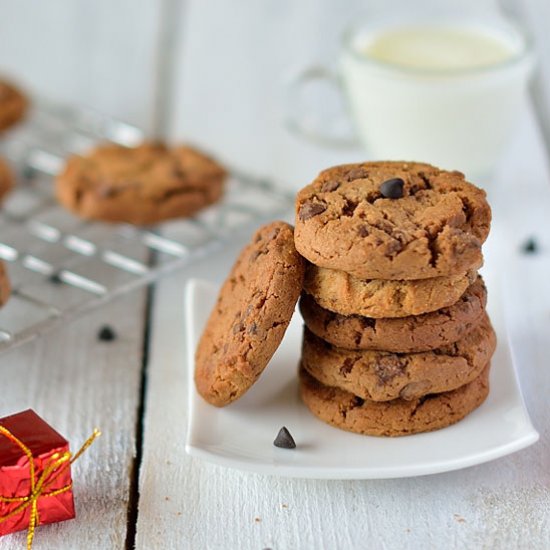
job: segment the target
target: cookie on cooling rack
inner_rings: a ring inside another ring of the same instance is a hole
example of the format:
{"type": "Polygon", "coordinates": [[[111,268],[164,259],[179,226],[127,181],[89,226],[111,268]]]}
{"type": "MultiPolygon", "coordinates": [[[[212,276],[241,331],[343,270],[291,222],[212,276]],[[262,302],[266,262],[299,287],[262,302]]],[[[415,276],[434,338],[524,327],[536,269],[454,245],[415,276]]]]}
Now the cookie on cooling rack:
{"type": "Polygon", "coordinates": [[[56,183],[56,195],[61,204],[83,218],[114,222],[124,222],[139,225],[150,225],[164,220],[190,216],[221,199],[227,172],[221,165],[201,152],[189,146],[170,147],[159,143],[146,143],[132,148],[112,144],[102,145],[84,156],[75,156],[69,159],[63,171],[58,177],[56,183]]]}
{"type": "Polygon", "coordinates": [[[0,203],[2,203],[6,195],[10,192],[14,185],[14,177],[12,172],[5,160],[0,157],[0,203]]]}
{"type": "Polygon", "coordinates": [[[0,260],[0,306],[5,304],[9,298],[11,291],[11,287],[7,272],[5,268],[4,263],[0,260]]]}
{"type": "Polygon", "coordinates": [[[12,84],[4,80],[0,80],[0,132],[9,128],[21,120],[24,116],[28,107],[28,102],[23,93],[16,87],[12,84]]]}

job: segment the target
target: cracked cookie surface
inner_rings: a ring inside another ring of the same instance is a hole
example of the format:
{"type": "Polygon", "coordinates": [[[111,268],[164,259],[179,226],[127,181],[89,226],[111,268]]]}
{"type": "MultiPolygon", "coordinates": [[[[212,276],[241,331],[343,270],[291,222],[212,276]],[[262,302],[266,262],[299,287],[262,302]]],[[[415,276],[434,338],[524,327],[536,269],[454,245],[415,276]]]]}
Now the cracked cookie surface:
{"type": "Polygon", "coordinates": [[[429,351],[414,353],[394,353],[370,350],[354,351],[334,347],[319,338],[305,327],[302,354],[302,367],[323,384],[340,388],[367,400],[380,401],[388,401],[399,398],[407,400],[415,399],[424,395],[449,391],[468,383],[477,377],[490,360],[496,347],[496,336],[486,313],[480,324],[464,338],[453,344],[429,351]]]}
{"type": "Polygon", "coordinates": [[[9,82],[0,80],[0,132],[9,128],[21,120],[24,116],[28,107],[28,101],[20,90],[15,86],[9,82]]]}
{"type": "Polygon", "coordinates": [[[304,260],[297,252],[294,245],[293,228],[284,222],[274,222],[261,228],[254,236],[251,242],[241,253],[219,293],[217,302],[210,316],[197,348],[195,358],[195,381],[198,391],[206,401],[217,406],[224,406],[239,398],[252,386],[266,366],[282,340],[293,313],[303,284],[304,260]]]}
{"type": "Polygon", "coordinates": [[[56,179],[56,194],[60,203],[83,218],[143,225],[153,224],[167,219],[191,216],[203,208],[218,201],[222,196],[226,171],[217,162],[195,149],[187,146],[168,147],[162,144],[150,143],[131,148],[110,144],[98,147],[85,156],[75,156],[69,159],[64,170],[56,179]]]}
{"type": "Polygon", "coordinates": [[[306,325],[315,335],[337,347],[353,350],[379,350],[404,353],[426,351],[453,343],[461,339],[478,326],[484,316],[487,294],[482,278],[478,276],[477,279],[455,303],[439,310],[423,314],[397,318],[376,318],[354,315],[345,316],[323,308],[308,294],[303,293],[300,302],[300,309],[306,325]]]}
{"type": "Polygon", "coordinates": [[[302,399],[311,412],[321,420],[331,425],[344,430],[367,435],[382,436],[401,436],[441,429],[458,422],[482,404],[489,392],[489,375],[490,365],[487,365],[479,376],[471,382],[453,391],[431,395],[408,401],[401,399],[385,402],[366,401],[342,389],[323,385],[304,370],[300,368],[300,391],[302,399]]]}
{"type": "Polygon", "coordinates": [[[343,271],[323,268],[307,263],[304,284],[304,290],[314,298],[316,302],[324,308],[342,315],[361,315],[374,318],[403,317],[434,311],[448,306],[456,302],[476,278],[475,270],[451,276],[412,280],[359,279],[343,271]]]}
{"type": "Polygon", "coordinates": [[[325,170],[309,185],[300,191],[296,200],[296,217],[295,240],[298,251],[313,264],[323,267],[345,271],[361,279],[421,279],[461,274],[482,264],[481,246],[489,234],[491,214],[484,192],[466,181],[462,173],[444,171],[427,164],[392,161],[342,165],[325,170]],[[398,199],[384,198],[380,191],[381,183],[393,178],[402,178],[404,197],[398,199]]]}

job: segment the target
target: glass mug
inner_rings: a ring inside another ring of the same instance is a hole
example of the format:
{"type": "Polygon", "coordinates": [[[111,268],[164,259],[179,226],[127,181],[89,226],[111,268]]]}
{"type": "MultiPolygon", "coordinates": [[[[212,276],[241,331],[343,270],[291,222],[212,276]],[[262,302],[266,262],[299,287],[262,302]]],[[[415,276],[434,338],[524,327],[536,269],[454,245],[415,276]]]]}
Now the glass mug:
{"type": "Polygon", "coordinates": [[[470,176],[485,176],[491,173],[515,127],[521,111],[529,78],[534,66],[534,57],[530,41],[518,27],[505,19],[497,16],[489,19],[432,18],[420,17],[374,19],[351,27],[343,34],[338,75],[333,75],[328,69],[314,67],[302,72],[289,89],[294,115],[287,120],[293,130],[313,140],[330,145],[351,145],[356,138],[333,135],[311,126],[311,109],[297,109],[305,87],[322,81],[337,84],[344,94],[355,133],[371,157],[381,160],[403,160],[427,162],[443,168],[460,170],[470,176]],[[438,65],[437,58],[445,60],[456,52],[423,51],[422,34],[418,34],[419,44],[416,49],[407,45],[408,64],[386,60],[379,52],[369,52],[368,46],[378,42],[391,50],[406,32],[421,33],[428,28],[431,32],[448,33],[471,56],[445,66],[438,65]],[[494,60],[480,65],[480,60],[495,51],[494,60]],[[433,65],[424,64],[424,53],[433,65]]]}

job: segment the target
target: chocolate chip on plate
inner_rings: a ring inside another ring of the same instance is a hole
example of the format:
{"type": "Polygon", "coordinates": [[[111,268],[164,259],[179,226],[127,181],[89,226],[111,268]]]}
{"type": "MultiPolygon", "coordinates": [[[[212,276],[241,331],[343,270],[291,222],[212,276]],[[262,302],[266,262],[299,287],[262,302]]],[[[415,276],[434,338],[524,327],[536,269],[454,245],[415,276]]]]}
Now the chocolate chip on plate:
{"type": "Polygon", "coordinates": [[[99,331],[97,336],[100,341],[112,341],[116,339],[116,334],[114,330],[109,326],[108,325],[104,325],[99,331]]]}
{"type": "Polygon", "coordinates": [[[404,186],[404,182],[403,179],[399,178],[392,178],[385,181],[380,185],[380,191],[383,197],[393,199],[403,198],[404,194],[403,190],[404,186]]]}
{"type": "Polygon", "coordinates": [[[273,443],[276,447],[288,449],[292,449],[296,448],[296,444],[292,436],[286,427],[283,426],[279,431],[273,443]]]}
{"type": "Polygon", "coordinates": [[[521,249],[523,253],[528,254],[535,254],[539,251],[539,247],[537,242],[534,238],[530,237],[522,246],[521,249]]]}

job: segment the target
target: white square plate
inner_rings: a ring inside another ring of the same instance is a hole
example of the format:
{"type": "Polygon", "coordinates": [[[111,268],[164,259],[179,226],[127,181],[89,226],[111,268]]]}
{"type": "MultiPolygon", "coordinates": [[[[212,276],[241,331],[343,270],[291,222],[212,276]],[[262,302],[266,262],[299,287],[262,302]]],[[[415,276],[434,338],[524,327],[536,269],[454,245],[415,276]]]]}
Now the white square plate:
{"type": "Polygon", "coordinates": [[[499,300],[491,300],[489,311],[498,336],[498,346],[492,362],[490,395],[483,405],[459,423],[439,431],[396,438],[371,437],[350,433],[328,426],[312,415],[302,403],[298,393],[297,370],[301,344],[302,321],[299,314],[295,315],[280,347],[257,383],[238,401],[222,409],[208,405],[196,392],[193,379],[194,351],[203,328],[217,297],[217,287],[205,281],[193,280],[188,283],[185,299],[188,363],[189,399],[189,424],[185,449],[191,455],[223,466],[260,473],[289,477],[325,479],[365,479],[406,477],[431,474],[459,469],[493,460],[524,448],[536,442],[539,436],[532,425],[524,405],[514,367],[501,311],[493,307],[499,300]],[[287,426],[297,443],[297,449],[289,450],[274,447],[273,441],[281,426],[287,426]]]}

